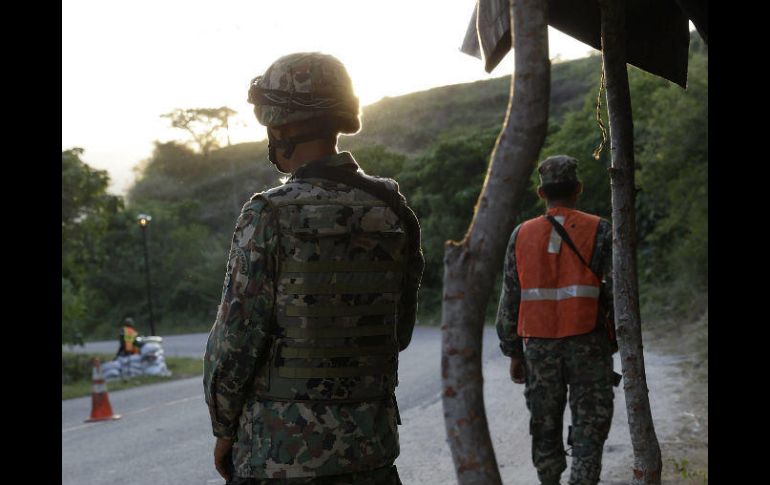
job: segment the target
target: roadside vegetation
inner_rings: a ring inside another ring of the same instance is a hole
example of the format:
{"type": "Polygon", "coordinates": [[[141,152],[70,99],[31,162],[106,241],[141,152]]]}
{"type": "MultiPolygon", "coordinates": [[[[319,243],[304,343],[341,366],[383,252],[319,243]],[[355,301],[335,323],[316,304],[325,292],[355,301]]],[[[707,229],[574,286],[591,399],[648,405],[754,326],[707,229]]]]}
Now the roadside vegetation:
{"type": "MultiPolygon", "coordinates": [[[[109,354],[92,354],[66,353],[62,352],[62,400],[91,395],[92,389],[92,366],[91,362],[93,358],[98,358],[103,362],[111,361],[114,356],[109,354]]],[[[119,379],[107,381],[107,388],[108,392],[174,380],[182,379],[202,375],[203,363],[201,359],[174,357],[165,357],[166,363],[172,375],[167,377],[157,376],[139,376],[123,379],[119,379]]]]}

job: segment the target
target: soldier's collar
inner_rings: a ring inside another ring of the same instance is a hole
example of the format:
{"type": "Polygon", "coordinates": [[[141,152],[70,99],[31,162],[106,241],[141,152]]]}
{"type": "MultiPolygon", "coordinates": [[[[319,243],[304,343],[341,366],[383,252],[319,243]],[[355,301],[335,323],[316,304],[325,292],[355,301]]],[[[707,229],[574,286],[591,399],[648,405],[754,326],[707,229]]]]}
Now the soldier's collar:
{"type": "Polygon", "coordinates": [[[290,180],[294,180],[302,178],[304,172],[321,167],[334,167],[340,169],[348,170],[352,172],[358,171],[360,167],[350,152],[344,151],[326,157],[308,162],[297,169],[292,175],[290,180]]]}

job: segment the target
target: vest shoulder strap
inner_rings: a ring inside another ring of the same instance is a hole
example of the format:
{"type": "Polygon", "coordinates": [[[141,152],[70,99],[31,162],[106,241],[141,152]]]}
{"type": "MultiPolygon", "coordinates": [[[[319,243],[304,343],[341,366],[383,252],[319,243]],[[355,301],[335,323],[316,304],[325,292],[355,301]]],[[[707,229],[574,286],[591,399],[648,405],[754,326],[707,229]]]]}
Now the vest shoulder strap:
{"type": "Polygon", "coordinates": [[[556,231],[562,239],[570,248],[577,256],[584,265],[588,268],[601,280],[601,275],[595,273],[588,262],[587,262],[580,253],[569,235],[563,226],[552,216],[549,214],[545,216],[547,219],[553,226],[556,231]]]}

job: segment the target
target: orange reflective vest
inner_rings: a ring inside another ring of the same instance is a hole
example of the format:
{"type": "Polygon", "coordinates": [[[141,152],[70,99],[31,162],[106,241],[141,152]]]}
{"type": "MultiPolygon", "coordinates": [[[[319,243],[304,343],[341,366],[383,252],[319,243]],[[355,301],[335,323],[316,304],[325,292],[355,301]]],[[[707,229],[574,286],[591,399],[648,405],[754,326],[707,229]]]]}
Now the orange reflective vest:
{"type": "Polygon", "coordinates": [[[139,348],[135,344],[136,337],[138,336],[138,332],[133,328],[128,326],[124,326],[123,330],[124,352],[131,354],[135,354],[139,353],[139,348]]]}
{"type": "MultiPolygon", "coordinates": [[[[521,290],[521,300],[518,319],[517,332],[521,337],[559,338],[587,333],[594,329],[597,321],[600,281],[592,271],[584,265],[568,245],[564,242],[547,219],[542,216],[524,222],[520,228],[515,241],[515,255],[521,290]]],[[[572,209],[557,207],[546,211],[562,224],[585,260],[590,263],[600,217],[572,209]]]]}

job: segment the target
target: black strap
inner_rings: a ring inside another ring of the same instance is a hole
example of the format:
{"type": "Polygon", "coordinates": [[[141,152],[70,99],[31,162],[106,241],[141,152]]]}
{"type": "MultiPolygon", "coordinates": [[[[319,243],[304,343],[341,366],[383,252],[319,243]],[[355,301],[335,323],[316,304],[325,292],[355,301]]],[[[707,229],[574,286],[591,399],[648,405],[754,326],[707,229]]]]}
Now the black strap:
{"type": "Polygon", "coordinates": [[[283,156],[288,159],[292,156],[297,144],[305,143],[313,140],[330,138],[336,136],[336,131],[327,128],[280,140],[274,137],[268,129],[269,153],[268,158],[272,163],[277,164],[277,160],[275,156],[275,150],[279,148],[283,149],[283,156]]]}
{"type": "Polygon", "coordinates": [[[564,227],[552,216],[549,214],[545,216],[548,220],[553,226],[562,239],[578,257],[582,263],[592,271],[597,277],[601,281],[601,276],[595,272],[593,268],[588,264],[580,253],[564,227]]]}

